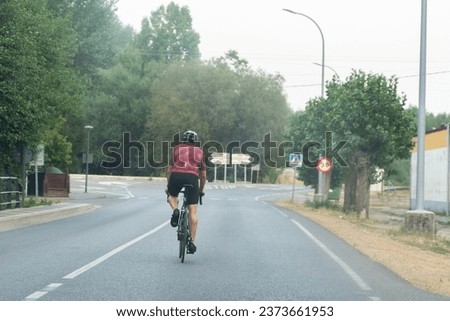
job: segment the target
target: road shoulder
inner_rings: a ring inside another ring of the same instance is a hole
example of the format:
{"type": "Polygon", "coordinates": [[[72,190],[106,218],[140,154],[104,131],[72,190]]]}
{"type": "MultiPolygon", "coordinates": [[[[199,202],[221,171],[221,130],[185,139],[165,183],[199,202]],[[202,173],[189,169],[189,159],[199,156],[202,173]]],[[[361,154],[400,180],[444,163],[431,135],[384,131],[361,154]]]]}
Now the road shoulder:
{"type": "Polygon", "coordinates": [[[0,211],[0,232],[4,232],[33,225],[42,224],[70,217],[87,213],[99,207],[98,205],[92,204],[57,203],[59,204],[38,206],[24,209],[23,208],[0,211]]]}
{"type": "MultiPolygon", "coordinates": [[[[450,296],[450,253],[437,253],[409,244],[407,239],[400,240],[391,228],[380,228],[379,222],[363,219],[352,218],[348,215],[330,210],[309,208],[303,204],[294,203],[287,201],[277,201],[276,205],[286,208],[312,220],[329,230],[372,259],[382,264],[407,281],[420,288],[441,295],[450,296]]],[[[436,239],[437,243],[441,239],[436,239]]]]}

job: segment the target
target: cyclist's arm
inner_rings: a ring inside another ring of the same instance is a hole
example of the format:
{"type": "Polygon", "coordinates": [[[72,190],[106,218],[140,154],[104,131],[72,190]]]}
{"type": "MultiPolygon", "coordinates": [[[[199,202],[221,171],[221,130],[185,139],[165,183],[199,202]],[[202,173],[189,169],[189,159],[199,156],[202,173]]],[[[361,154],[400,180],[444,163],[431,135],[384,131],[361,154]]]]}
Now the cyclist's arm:
{"type": "Polygon", "coordinates": [[[172,153],[170,157],[166,173],[167,185],[168,186],[169,181],[171,173],[172,166],[173,166],[174,159],[173,150],[172,153]]]}
{"type": "Polygon", "coordinates": [[[168,184],[169,181],[171,172],[170,171],[170,166],[167,170],[166,174],[167,182],[168,184]]]}
{"type": "Polygon", "coordinates": [[[207,177],[206,172],[207,174],[206,168],[206,164],[205,159],[202,159],[202,161],[199,170],[199,176],[200,182],[199,191],[200,193],[204,193],[204,188],[206,181],[207,177]]]}
{"type": "Polygon", "coordinates": [[[199,189],[202,194],[204,192],[204,188],[206,181],[206,167],[205,169],[200,171],[199,175],[200,183],[199,189]]]}

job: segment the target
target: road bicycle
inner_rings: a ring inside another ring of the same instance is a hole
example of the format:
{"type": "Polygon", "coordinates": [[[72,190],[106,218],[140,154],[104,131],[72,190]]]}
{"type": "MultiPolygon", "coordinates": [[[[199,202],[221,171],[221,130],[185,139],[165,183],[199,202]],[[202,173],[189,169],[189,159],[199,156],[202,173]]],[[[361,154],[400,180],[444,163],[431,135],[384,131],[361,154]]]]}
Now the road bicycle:
{"type": "MultiPolygon", "coordinates": [[[[180,193],[182,193],[182,205],[180,211],[179,219],[178,221],[177,236],[179,243],[179,257],[183,264],[185,259],[185,255],[187,252],[189,244],[192,240],[190,232],[189,217],[189,211],[187,201],[187,196],[189,193],[189,189],[194,187],[189,184],[185,184],[182,189],[180,193]]],[[[200,195],[200,204],[202,204],[202,195],[200,195]]]]}

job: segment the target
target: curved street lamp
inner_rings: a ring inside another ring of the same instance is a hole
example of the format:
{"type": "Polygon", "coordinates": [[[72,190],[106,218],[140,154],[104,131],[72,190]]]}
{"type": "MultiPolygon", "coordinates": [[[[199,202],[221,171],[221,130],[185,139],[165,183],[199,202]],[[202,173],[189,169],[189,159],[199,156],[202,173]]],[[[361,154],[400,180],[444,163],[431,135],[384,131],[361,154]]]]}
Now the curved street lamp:
{"type": "MultiPolygon", "coordinates": [[[[289,9],[282,9],[285,11],[293,14],[300,15],[308,19],[313,22],[318,29],[320,33],[322,42],[322,61],[320,65],[322,70],[321,77],[321,97],[324,97],[325,83],[324,75],[325,73],[325,42],[322,30],[316,21],[307,15],[302,13],[296,12],[289,9]]],[[[322,200],[323,196],[323,177],[322,172],[319,171],[318,180],[318,192],[317,196],[320,201],[322,200]]]]}
{"type": "MultiPolygon", "coordinates": [[[[339,74],[337,73],[335,69],[327,65],[325,65],[325,67],[331,70],[335,75],[335,76],[339,78],[339,74]]],[[[315,62],[313,62],[313,64],[318,66],[322,66],[322,64],[315,62]]]]}
{"type": "Polygon", "coordinates": [[[324,95],[324,91],[325,83],[324,78],[325,70],[324,72],[325,66],[325,43],[323,33],[320,27],[315,20],[305,14],[293,11],[289,9],[282,9],[285,11],[294,14],[303,16],[307,18],[313,22],[315,24],[319,31],[321,36],[322,44],[322,61],[321,65],[322,69],[321,82],[321,97],[325,96],[324,95]]]}

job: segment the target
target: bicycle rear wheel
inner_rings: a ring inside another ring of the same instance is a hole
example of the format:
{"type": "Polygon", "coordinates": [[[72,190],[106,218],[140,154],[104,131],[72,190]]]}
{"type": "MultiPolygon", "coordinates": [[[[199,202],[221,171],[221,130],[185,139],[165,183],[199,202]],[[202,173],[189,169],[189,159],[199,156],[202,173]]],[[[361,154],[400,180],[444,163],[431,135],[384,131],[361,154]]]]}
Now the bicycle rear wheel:
{"type": "Polygon", "coordinates": [[[186,251],[188,237],[187,220],[187,215],[186,211],[182,211],[181,215],[180,224],[180,231],[181,233],[179,253],[180,257],[182,263],[184,263],[186,251]]]}
{"type": "Polygon", "coordinates": [[[179,224],[178,226],[177,237],[178,235],[179,247],[179,258],[181,258],[183,249],[181,239],[182,241],[182,235],[181,224],[179,224]]]}

